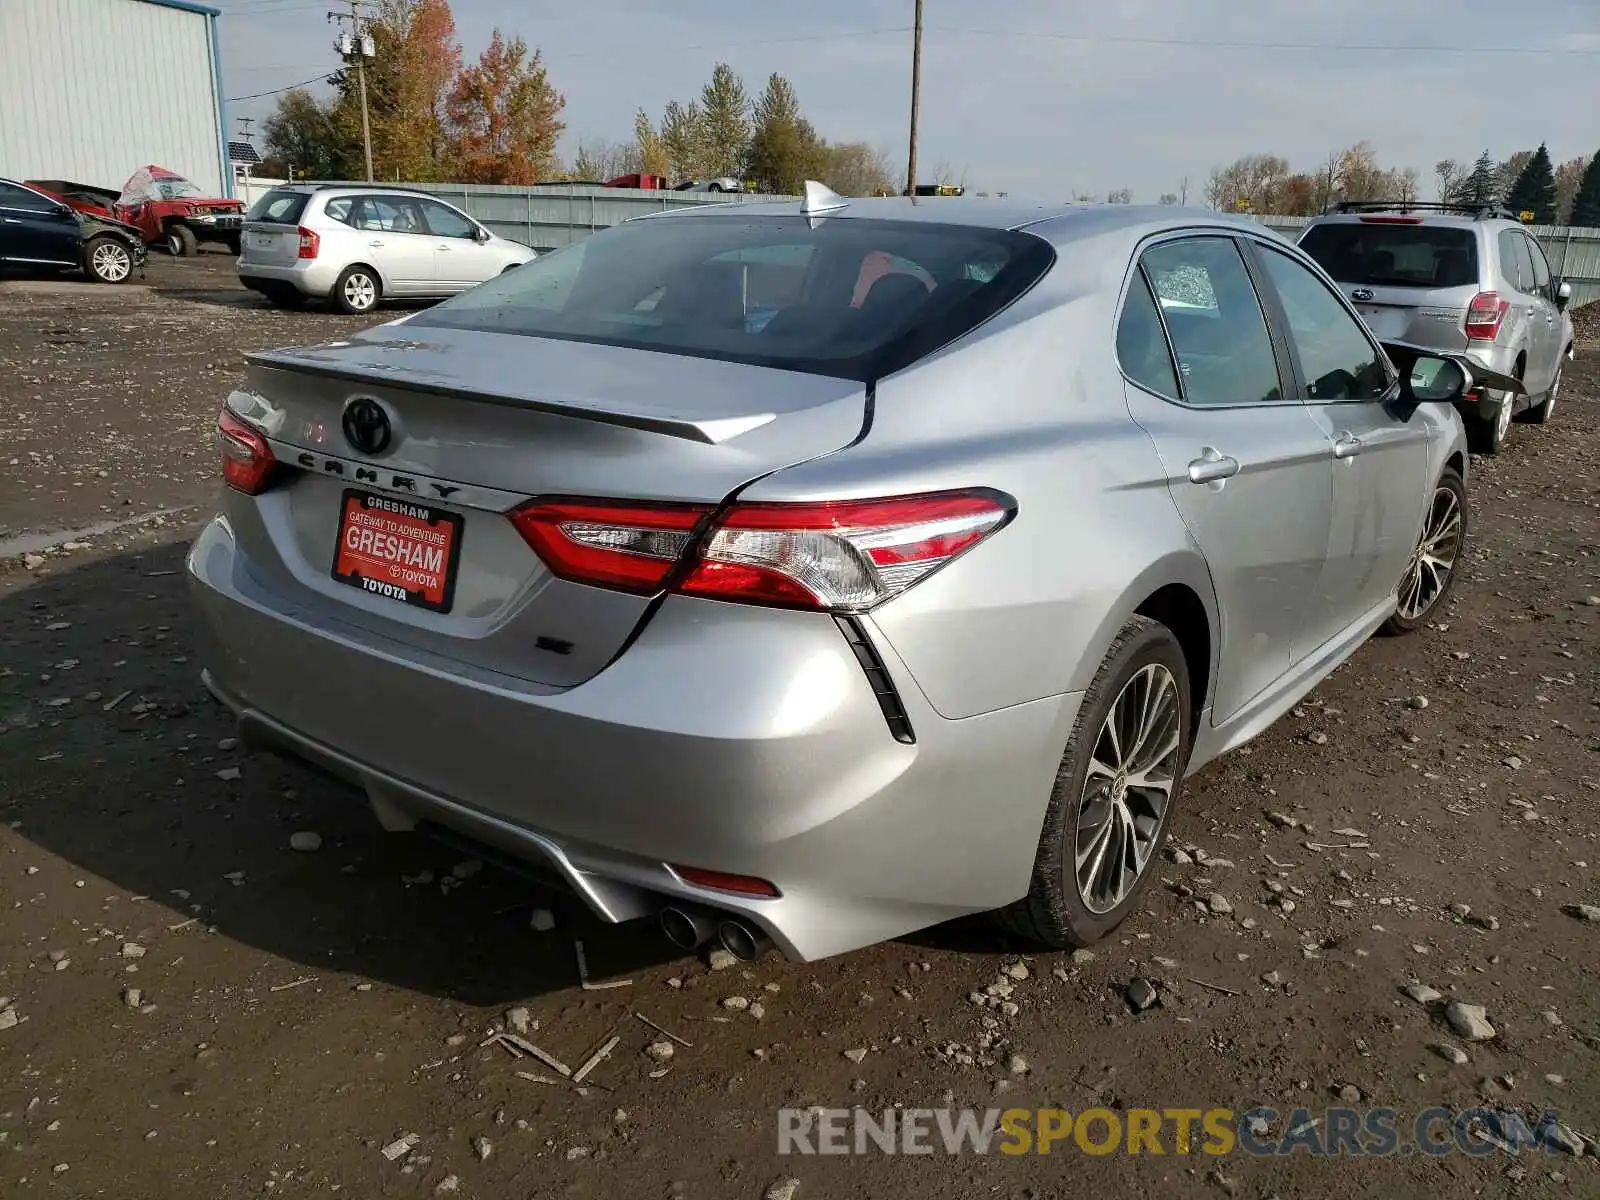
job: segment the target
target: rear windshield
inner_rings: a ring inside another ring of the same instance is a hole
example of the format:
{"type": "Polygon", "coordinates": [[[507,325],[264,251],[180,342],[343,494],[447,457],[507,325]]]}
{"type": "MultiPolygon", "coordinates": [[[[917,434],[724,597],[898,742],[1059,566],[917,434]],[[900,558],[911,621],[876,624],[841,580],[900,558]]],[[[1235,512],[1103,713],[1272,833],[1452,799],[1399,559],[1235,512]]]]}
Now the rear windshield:
{"type": "Polygon", "coordinates": [[[1476,284],[1478,273],[1475,236],[1471,230],[1447,227],[1361,223],[1331,223],[1311,227],[1298,244],[1340,283],[1441,288],[1453,288],[1476,284]]]}
{"type": "Polygon", "coordinates": [[[297,224],[309,198],[308,193],[275,189],[266,193],[251,206],[246,219],[252,221],[281,224],[297,224]]]}
{"type": "Polygon", "coordinates": [[[529,263],[411,319],[410,324],[502,332],[677,353],[864,380],[890,373],[971,330],[1027,290],[1054,262],[1049,244],[1031,235],[979,227],[841,218],[811,221],[803,216],[712,216],[647,218],[626,222],[529,263]]]}

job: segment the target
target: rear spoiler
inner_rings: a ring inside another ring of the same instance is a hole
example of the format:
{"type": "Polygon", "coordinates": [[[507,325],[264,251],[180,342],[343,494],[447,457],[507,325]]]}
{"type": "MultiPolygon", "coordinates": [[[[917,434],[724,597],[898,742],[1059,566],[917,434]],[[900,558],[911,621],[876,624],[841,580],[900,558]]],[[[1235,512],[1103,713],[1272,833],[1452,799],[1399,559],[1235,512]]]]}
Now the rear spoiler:
{"type": "Polygon", "coordinates": [[[775,413],[763,412],[720,418],[695,420],[644,413],[633,413],[572,402],[454,387],[425,379],[400,377],[381,370],[333,366],[299,356],[290,349],[246,354],[247,365],[353,382],[464,400],[526,409],[669,436],[710,445],[720,444],[776,420],[775,413]]]}

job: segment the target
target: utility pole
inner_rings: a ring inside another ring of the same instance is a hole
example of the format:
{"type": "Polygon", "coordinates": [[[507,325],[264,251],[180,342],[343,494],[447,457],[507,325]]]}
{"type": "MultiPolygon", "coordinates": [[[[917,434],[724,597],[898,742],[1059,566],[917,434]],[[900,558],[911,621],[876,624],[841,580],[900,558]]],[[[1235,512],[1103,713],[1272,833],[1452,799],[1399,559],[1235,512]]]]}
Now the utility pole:
{"type": "Polygon", "coordinates": [[[907,186],[907,196],[915,196],[917,183],[917,151],[921,72],[923,20],[923,0],[915,0],[914,36],[907,186]]]}
{"type": "Polygon", "coordinates": [[[348,65],[353,57],[357,78],[361,112],[363,145],[365,162],[366,180],[371,183],[374,179],[364,62],[368,58],[374,56],[374,45],[369,30],[369,23],[360,10],[370,0],[346,0],[349,6],[349,13],[327,13],[328,21],[342,23],[349,22],[349,32],[342,34],[335,46],[348,65]]]}

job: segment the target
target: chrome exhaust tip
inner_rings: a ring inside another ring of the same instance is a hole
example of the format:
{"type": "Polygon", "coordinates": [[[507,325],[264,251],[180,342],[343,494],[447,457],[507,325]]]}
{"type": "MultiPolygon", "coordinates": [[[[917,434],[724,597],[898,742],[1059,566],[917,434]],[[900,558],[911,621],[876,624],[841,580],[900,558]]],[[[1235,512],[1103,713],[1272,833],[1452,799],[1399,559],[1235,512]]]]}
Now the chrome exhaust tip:
{"type": "Polygon", "coordinates": [[[723,948],[742,961],[753,961],[772,945],[770,940],[757,929],[737,919],[724,919],[717,925],[717,936],[723,948]]]}
{"type": "Polygon", "coordinates": [[[712,939],[716,934],[715,918],[708,912],[700,909],[668,906],[661,909],[659,916],[660,927],[667,938],[676,946],[683,950],[694,951],[712,939]]]}

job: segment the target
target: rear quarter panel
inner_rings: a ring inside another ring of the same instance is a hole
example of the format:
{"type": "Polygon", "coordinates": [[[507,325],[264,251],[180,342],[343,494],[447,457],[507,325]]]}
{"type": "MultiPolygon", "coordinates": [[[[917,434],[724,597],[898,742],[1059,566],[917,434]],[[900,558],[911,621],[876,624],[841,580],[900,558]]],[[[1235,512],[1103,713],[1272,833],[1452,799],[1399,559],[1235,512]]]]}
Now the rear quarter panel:
{"type": "Polygon", "coordinates": [[[1214,611],[1208,573],[1169,497],[1165,473],[1146,434],[1130,419],[1113,350],[1115,303],[1126,258],[1103,280],[1074,279],[1059,267],[1016,305],[973,334],[877,385],[871,428],[861,442],[836,454],[782,471],[745,490],[749,499],[847,498],[979,486],[1001,489],[1016,499],[1019,511],[1010,525],[871,615],[871,622],[892,646],[937,712],[956,719],[1088,686],[1117,630],[1145,598],[1165,584],[1184,582],[1214,611]]]}

